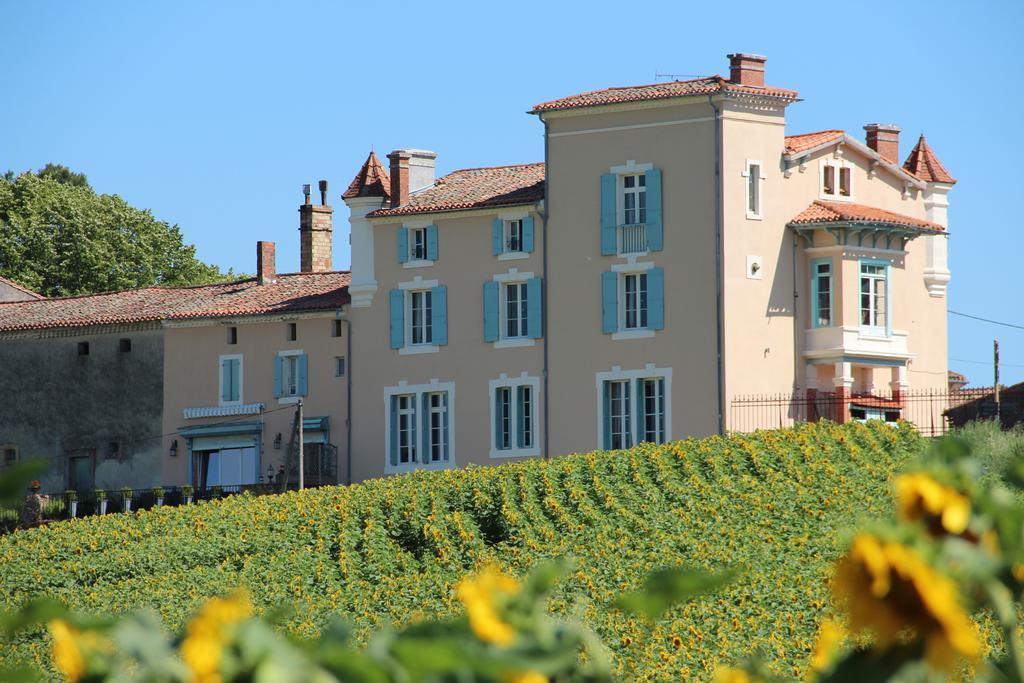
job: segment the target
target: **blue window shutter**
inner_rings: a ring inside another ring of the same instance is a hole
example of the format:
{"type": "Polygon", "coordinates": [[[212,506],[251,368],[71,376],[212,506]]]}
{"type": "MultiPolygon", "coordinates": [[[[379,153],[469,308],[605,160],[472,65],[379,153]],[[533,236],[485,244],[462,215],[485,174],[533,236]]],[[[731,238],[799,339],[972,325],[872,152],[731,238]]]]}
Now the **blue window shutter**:
{"type": "Polygon", "coordinates": [[[492,225],[492,249],[493,255],[497,256],[504,252],[503,244],[504,238],[504,225],[502,219],[494,218],[492,225]]]}
{"type": "Polygon", "coordinates": [[[231,360],[221,360],[221,401],[230,401],[230,379],[231,375],[230,364],[231,360]]]}
{"type": "Polygon", "coordinates": [[[409,255],[408,240],[408,230],[404,227],[399,227],[397,230],[397,254],[399,263],[407,263],[409,255]]]}
{"type": "Polygon", "coordinates": [[[499,285],[497,282],[489,281],[484,283],[483,287],[484,327],[484,338],[485,342],[493,342],[498,340],[499,336],[499,285]]]}
{"type": "Polygon", "coordinates": [[[298,376],[297,381],[297,393],[301,396],[306,396],[308,392],[308,356],[304,354],[297,357],[297,372],[298,376]]]}
{"type": "Polygon", "coordinates": [[[601,216],[601,255],[615,255],[617,251],[617,196],[617,175],[609,173],[601,176],[600,184],[601,216]]]}
{"type": "Polygon", "coordinates": [[[611,447],[611,385],[609,381],[602,382],[603,392],[603,442],[599,448],[606,450],[611,447]]]}
{"type": "Polygon", "coordinates": [[[438,258],[438,233],[437,226],[433,224],[426,227],[427,246],[427,260],[436,261],[438,258]]]}
{"type": "Polygon", "coordinates": [[[446,298],[447,287],[444,285],[432,288],[432,338],[434,343],[438,345],[447,345],[448,337],[447,296],[446,298]]]}
{"type": "Polygon", "coordinates": [[[523,220],[523,251],[529,253],[534,251],[534,221],[533,217],[528,215],[523,220]]]}
{"type": "Polygon", "coordinates": [[[659,330],[664,329],[664,279],[663,268],[659,267],[655,267],[647,271],[648,307],[648,329],[659,330]]]}
{"type": "Polygon", "coordinates": [[[525,397],[525,386],[521,385],[517,387],[516,396],[516,407],[517,411],[516,426],[516,445],[520,448],[524,448],[524,431],[525,423],[524,419],[525,397]]]}
{"type": "Polygon", "coordinates": [[[393,467],[398,465],[398,412],[397,408],[398,402],[398,396],[391,396],[390,409],[390,463],[393,467]]]}
{"type": "Polygon", "coordinates": [[[662,175],[660,169],[651,169],[645,173],[646,179],[646,233],[649,251],[659,251],[663,249],[662,193],[662,175]]]}
{"type": "Polygon", "coordinates": [[[527,318],[528,336],[530,338],[537,339],[543,337],[543,320],[542,311],[543,307],[542,288],[542,279],[538,277],[534,277],[527,281],[527,296],[528,314],[527,318]]]}
{"type": "Polygon", "coordinates": [[[450,420],[448,392],[444,392],[442,395],[442,404],[444,409],[443,420],[443,431],[444,445],[442,457],[445,462],[449,461],[450,451],[449,426],[450,420]]]}
{"type": "Polygon", "coordinates": [[[431,430],[430,395],[427,393],[423,393],[421,401],[424,427],[422,435],[422,451],[420,459],[423,464],[429,464],[431,460],[430,446],[431,430]]]}
{"type": "Polygon", "coordinates": [[[602,307],[602,329],[603,333],[610,334],[616,332],[618,328],[618,311],[617,300],[618,278],[617,273],[613,272],[603,272],[601,275],[602,307]]]}
{"type": "Polygon", "coordinates": [[[279,398],[283,395],[282,382],[283,359],[279,356],[274,358],[274,396],[279,398]]]}
{"type": "Polygon", "coordinates": [[[389,292],[390,317],[390,345],[392,349],[398,349],[404,347],[404,292],[399,289],[394,289],[389,292]]]}

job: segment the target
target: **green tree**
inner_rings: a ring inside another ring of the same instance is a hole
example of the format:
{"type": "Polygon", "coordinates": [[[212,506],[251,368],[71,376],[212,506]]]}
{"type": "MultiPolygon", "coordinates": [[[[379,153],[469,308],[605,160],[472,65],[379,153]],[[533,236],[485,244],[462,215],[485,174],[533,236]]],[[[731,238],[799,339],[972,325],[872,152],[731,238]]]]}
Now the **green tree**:
{"type": "Polygon", "coordinates": [[[211,283],[234,277],[232,272],[223,273],[215,266],[203,263],[196,258],[194,246],[185,244],[179,227],[157,219],[149,211],[134,208],[117,195],[99,195],[86,183],[86,177],[62,166],[50,164],[38,173],[6,174],[0,181],[0,274],[48,296],[66,296],[156,285],[185,285],[211,283]]]}

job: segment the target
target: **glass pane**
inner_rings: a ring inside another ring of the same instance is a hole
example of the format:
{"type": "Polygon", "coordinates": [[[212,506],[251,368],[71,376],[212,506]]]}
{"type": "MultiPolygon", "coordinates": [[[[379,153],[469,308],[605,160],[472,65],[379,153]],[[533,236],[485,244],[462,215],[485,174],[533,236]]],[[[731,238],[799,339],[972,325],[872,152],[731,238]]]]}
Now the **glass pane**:
{"type": "Polygon", "coordinates": [[[623,180],[624,180],[624,188],[633,188],[635,185],[635,176],[625,176],[623,180]]]}
{"type": "Polygon", "coordinates": [[[825,166],[823,170],[823,176],[824,194],[835,194],[834,185],[834,176],[835,170],[833,166],[825,166]]]}

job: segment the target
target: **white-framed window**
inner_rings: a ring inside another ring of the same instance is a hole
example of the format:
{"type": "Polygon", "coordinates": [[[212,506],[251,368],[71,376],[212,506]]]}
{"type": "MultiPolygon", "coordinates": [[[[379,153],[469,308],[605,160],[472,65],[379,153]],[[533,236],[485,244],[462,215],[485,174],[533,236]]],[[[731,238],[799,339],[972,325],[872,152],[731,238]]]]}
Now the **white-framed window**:
{"type": "Polygon", "coordinates": [[[821,175],[821,181],[820,198],[827,199],[850,199],[853,194],[853,168],[851,162],[841,159],[827,158],[822,160],[820,167],[821,175]]]}
{"type": "Polygon", "coordinates": [[[346,359],[343,355],[335,358],[335,377],[341,377],[345,376],[346,372],[346,359]]]}
{"type": "Polygon", "coordinates": [[[454,466],[454,409],[455,383],[442,383],[433,378],[428,384],[410,385],[403,381],[396,386],[385,388],[385,473],[405,472],[414,469],[439,469],[454,466]]]}
{"type": "Polygon", "coordinates": [[[869,261],[865,260],[860,262],[860,321],[861,329],[869,334],[888,337],[890,320],[889,309],[888,274],[888,263],[877,261],[869,261]]]}
{"type": "Polygon", "coordinates": [[[298,395],[298,384],[299,376],[298,363],[299,359],[297,355],[287,355],[282,357],[282,384],[283,396],[293,397],[298,395]]]}
{"type": "Polygon", "coordinates": [[[503,241],[504,253],[521,253],[524,249],[523,218],[518,218],[504,221],[504,237],[503,241]]]}
{"type": "Polygon", "coordinates": [[[671,368],[658,368],[649,363],[644,369],[627,371],[615,366],[610,372],[598,372],[596,376],[598,398],[598,447],[608,450],[629,448],[641,442],[664,443],[671,439],[671,368]]]}
{"type": "Polygon", "coordinates": [[[415,290],[408,292],[409,310],[408,320],[410,325],[408,338],[412,345],[431,345],[433,341],[433,313],[432,290],[426,289],[422,290],[415,290]]]}
{"type": "Polygon", "coordinates": [[[275,386],[275,393],[280,403],[291,403],[296,401],[307,394],[308,374],[308,358],[302,350],[289,350],[279,352],[275,360],[274,380],[275,386]]]}
{"type": "Polygon", "coordinates": [[[523,372],[520,376],[511,378],[505,372],[498,378],[489,382],[492,430],[490,456],[493,458],[539,456],[537,413],[537,404],[540,385],[539,378],[523,372]]]}
{"type": "Polygon", "coordinates": [[[637,272],[635,273],[625,273],[621,276],[623,309],[621,313],[621,319],[623,323],[623,329],[628,330],[648,329],[648,301],[647,272],[637,272]]]}
{"type": "Polygon", "coordinates": [[[529,307],[527,282],[513,282],[503,284],[504,303],[503,310],[503,336],[507,339],[513,339],[528,338],[529,333],[528,324],[528,317],[529,307]]]}
{"type": "Polygon", "coordinates": [[[230,355],[220,355],[219,360],[219,384],[218,388],[219,406],[242,404],[243,388],[243,357],[240,353],[230,355]]]}
{"type": "Polygon", "coordinates": [[[811,261],[812,277],[812,327],[828,327],[832,325],[833,301],[832,289],[833,285],[832,263],[831,259],[817,259],[811,261]]]}
{"type": "Polygon", "coordinates": [[[646,223],[646,173],[635,173],[633,174],[625,174],[620,176],[621,190],[621,225],[638,225],[646,223]]]}
{"type": "Polygon", "coordinates": [[[409,260],[414,262],[427,260],[427,227],[409,228],[409,260]]]}
{"type": "Polygon", "coordinates": [[[764,178],[762,171],[763,165],[761,161],[753,160],[747,160],[743,174],[745,178],[746,206],[746,217],[749,219],[760,220],[762,216],[762,185],[764,178]]]}

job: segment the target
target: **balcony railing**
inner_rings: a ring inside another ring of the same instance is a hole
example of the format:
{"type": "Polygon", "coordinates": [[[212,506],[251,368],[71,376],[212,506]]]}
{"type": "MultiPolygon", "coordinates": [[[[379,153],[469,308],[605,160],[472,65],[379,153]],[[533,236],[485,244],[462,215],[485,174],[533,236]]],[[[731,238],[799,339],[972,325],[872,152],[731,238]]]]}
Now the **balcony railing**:
{"type": "Polygon", "coordinates": [[[631,224],[619,226],[619,254],[639,253],[648,252],[648,245],[645,224],[641,223],[639,224],[631,224]]]}

